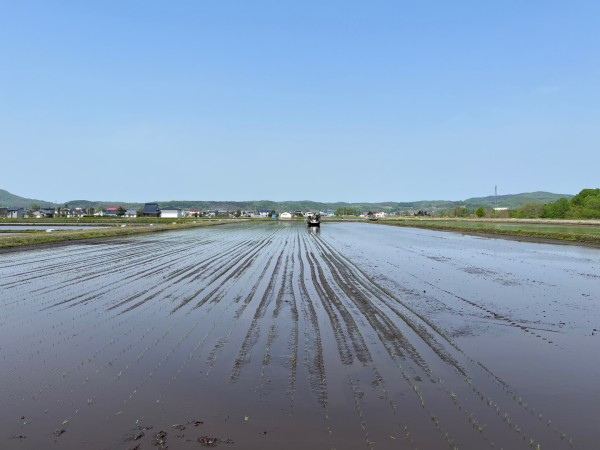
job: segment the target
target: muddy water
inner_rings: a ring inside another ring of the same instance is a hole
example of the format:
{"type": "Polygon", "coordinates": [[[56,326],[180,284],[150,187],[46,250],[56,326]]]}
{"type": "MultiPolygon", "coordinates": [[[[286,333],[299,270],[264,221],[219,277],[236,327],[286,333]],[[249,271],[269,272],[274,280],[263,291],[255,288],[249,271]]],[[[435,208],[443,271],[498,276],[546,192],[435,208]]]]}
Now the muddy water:
{"type": "Polygon", "coordinates": [[[0,449],[106,449],[195,448],[217,444],[220,448],[261,449],[348,448],[407,449],[580,449],[597,448],[600,387],[600,302],[600,251],[581,247],[535,244],[364,224],[324,224],[319,233],[300,224],[298,223],[244,224],[111,241],[0,255],[0,449]]]}

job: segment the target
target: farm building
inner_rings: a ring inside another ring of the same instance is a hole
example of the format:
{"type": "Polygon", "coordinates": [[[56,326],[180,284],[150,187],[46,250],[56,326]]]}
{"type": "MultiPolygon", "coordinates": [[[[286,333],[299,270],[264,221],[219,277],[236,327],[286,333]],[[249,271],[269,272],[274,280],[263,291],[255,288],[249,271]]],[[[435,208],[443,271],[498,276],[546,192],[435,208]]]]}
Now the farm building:
{"type": "Polygon", "coordinates": [[[280,219],[284,220],[288,220],[292,219],[292,214],[289,212],[284,212],[280,214],[280,219]]]}

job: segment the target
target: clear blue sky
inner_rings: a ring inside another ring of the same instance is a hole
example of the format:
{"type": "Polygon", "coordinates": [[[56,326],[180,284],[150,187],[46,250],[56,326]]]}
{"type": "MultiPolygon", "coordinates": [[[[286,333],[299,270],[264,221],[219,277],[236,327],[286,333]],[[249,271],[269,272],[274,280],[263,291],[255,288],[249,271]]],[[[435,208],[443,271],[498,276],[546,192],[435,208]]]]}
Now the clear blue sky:
{"type": "Polygon", "coordinates": [[[425,199],[458,199],[492,194],[496,183],[501,194],[541,190],[573,194],[585,187],[600,187],[600,2],[536,0],[456,1],[197,1],[27,1],[0,0],[0,187],[18,195],[60,202],[76,199],[138,201],[188,199],[233,200],[406,201],[425,199]]]}

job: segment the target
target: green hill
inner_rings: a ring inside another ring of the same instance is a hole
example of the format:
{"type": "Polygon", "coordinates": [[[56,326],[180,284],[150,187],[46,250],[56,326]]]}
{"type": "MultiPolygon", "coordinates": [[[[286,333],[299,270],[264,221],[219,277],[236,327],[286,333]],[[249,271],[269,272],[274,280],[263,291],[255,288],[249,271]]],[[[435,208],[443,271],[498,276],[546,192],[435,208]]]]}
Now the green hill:
{"type": "Polygon", "coordinates": [[[574,195],[566,194],[556,194],[547,192],[537,191],[537,192],[503,195],[497,196],[497,204],[495,203],[496,199],[496,196],[478,197],[470,198],[464,201],[465,207],[473,209],[482,206],[487,208],[500,207],[505,207],[511,209],[517,208],[527,203],[539,203],[544,204],[553,202],[561,198],[571,199],[574,195]]]}
{"type": "MultiPolygon", "coordinates": [[[[234,211],[238,209],[242,210],[311,211],[334,211],[341,208],[351,208],[360,211],[384,211],[388,213],[414,211],[418,210],[439,211],[451,209],[458,204],[472,209],[482,206],[490,208],[494,207],[495,196],[472,198],[462,201],[438,200],[424,200],[409,202],[378,202],[374,203],[358,202],[317,202],[308,200],[298,201],[288,201],[278,202],[266,200],[248,201],[218,201],[178,200],[157,202],[160,207],[171,206],[182,208],[198,208],[204,210],[223,210],[234,211]]],[[[567,194],[556,194],[545,192],[533,192],[498,196],[497,207],[506,207],[513,209],[527,203],[535,202],[544,204],[552,202],[562,197],[569,199],[574,196],[567,194]]],[[[138,208],[141,204],[117,202],[92,202],[80,200],[73,200],[67,203],[73,207],[98,207],[98,205],[120,205],[138,208]]]]}
{"type": "Polygon", "coordinates": [[[46,201],[40,200],[21,197],[13,194],[5,190],[0,189],[0,206],[5,207],[18,207],[29,208],[32,204],[36,204],[41,207],[45,206],[49,206],[54,207],[54,203],[46,201]]]}

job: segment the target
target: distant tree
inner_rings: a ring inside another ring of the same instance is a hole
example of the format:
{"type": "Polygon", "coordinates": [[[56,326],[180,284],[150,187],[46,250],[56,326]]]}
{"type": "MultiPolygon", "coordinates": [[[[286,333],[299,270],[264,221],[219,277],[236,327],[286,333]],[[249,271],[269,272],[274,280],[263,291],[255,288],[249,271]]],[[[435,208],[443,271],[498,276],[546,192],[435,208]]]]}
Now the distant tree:
{"type": "Polygon", "coordinates": [[[543,204],[535,202],[528,202],[519,207],[515,212],[514,217],[521,218],[538,218],[542,216],[544,208],[543,204]]]}
{"type": "Polygon", "coordinates": [[[477,217],[481,218],[485,216],[485,210],[483,206],[481,206],[476,209],[475,213],[477,216],[477,217]]]}
{"type": "Polygon", "coordinates": [[[38,210],[40,209],[40,205],[36,203],[32,203],[31,205],[31,209],[34,210],[38,210]]]}
{"type": "Polygon", "coordinates": [[[138,217],[142,217],[143,215],[143,208],[138,208],[136,211],[136,216],[138,217]]]}
{"type": "Polygon", "coordinates": [[[571,208],[568,217],[585,219],[600,218],[600,189],[584,189],[571,199],[571,208]]]}
{"type": "Polygon", "coordinates": [[[561,198],[556,201],[548,204],[543,207],[542,217],[549,218],[566,218],[570,210],[571,206],[570,202],[565,198],[561,198]]]}
{"type": "Polygon", "coordinates": [[[120,205],[116,212],[116,215],[119,217],[121,217],[125,215],[126,214],[126,210],[121,206],[120,205]]]}
{"type": "Polygon", "coordinates": [[[571,200],[572,205],[577,206],[586,206],[587,202],[595,198],[600,198],[600,189],[584,189],[574,196],[571,200]]]}
{"type": "Polygon", "coordinates": [[[355,208],[347,207],[341,207],[343,208],[339,208],[335,211],[335,215],[340,216],[347,216],[351,215],[353,216],[357,216],[361,213],[355,208]]]}
{"type": "Polygon", "coordinates": [[[241,209],[237,209],[235,213],[234,214],[235,217],[238,218],[241,216],[241,209]]]}
{"type": "Polygon", "coordinates": [[[447,214],[451,217],[468,217],[472,210],[470,210],[464,206],[459,204],[458,204],[453,207],[453,209],[447,214]]]}

